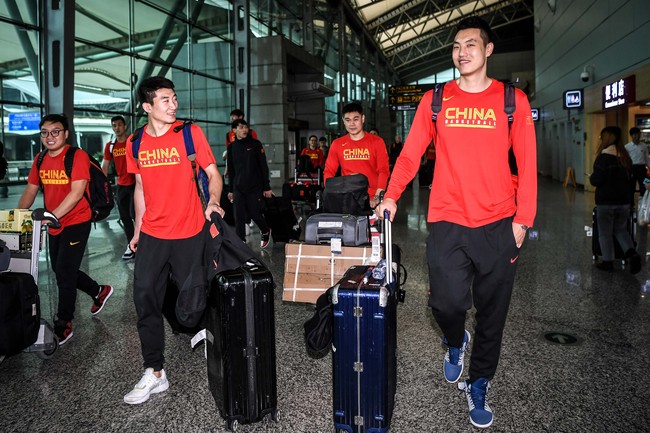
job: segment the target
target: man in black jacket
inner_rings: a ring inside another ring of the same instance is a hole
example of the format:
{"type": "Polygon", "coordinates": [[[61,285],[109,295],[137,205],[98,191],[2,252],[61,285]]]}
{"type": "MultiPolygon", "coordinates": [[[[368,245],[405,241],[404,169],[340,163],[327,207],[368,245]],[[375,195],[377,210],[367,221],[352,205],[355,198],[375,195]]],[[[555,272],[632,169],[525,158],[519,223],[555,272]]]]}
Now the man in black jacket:
{"type": "Polygon", "coordinates": [[[232,124],[232,129],[235,133],[235,139],[230,145],[227,157],[227,168],[230,178],[228,199],[234,204],[234,211],[236,234],[245,241],[245,224],[251,218],[261,230],[261,248],[265,248],[269,243],[271,231],[262,214],[262,197],[272,197],[269,176],[269,171],[263,146],[261,142],[249,136],[249,127],[246,121],[242,119],[237,119],[232,124]]]}

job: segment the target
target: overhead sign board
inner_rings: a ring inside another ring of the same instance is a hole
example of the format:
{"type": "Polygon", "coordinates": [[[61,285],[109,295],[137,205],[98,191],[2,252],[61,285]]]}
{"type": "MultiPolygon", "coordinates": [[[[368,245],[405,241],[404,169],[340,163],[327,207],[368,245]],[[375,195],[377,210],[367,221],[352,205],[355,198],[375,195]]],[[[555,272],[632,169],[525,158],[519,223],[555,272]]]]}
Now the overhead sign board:
{"type": "Polygon", "coordinates": [[[418,105],[422,98],[425,92],[434,88],[435,84],[419,84],[415,85],[407,85],[389,86],[389,106],[392,111],[409,111],[416,110],[418,105]]]}
{"type": "Polygon", "coordinates": [[[604,85],[602,89],[602,93],[603,109],[613,108],[625,105],[636,101],[635,88],[635,76],[633,75],[604,85]]]}
{"type": "Polygon", "coordinates": [[[21,112],[17,113],[9,113],[8,117],[9,123],[9,131],[38,131],[41,118],[40,112],[21,112]]]}
{"type": "Polygon", "coordinates": [[[583,94],[583,89],[576,89],[574,90],[568,90],[564,92],[563,105],[564,109],[570,109],[574,108],[578,109],[582,109],[584,105],[583,94]]]}

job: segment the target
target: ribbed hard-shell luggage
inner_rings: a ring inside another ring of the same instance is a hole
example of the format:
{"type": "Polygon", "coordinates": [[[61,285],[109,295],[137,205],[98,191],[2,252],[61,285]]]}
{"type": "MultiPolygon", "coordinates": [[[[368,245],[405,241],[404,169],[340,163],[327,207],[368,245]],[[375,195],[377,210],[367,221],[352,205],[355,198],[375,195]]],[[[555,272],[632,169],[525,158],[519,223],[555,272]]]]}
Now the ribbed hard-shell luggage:
{"type": "Polygon", "coordinates": [[[327,213],[319,213],[309,217],[305,226],[305,243],[314,244],[330,243],[332,238],[340,238],[344,246],[359,246],[370,242],[370,232],[368,216],[357,216],[345,214],[327,213]]]}
{"type": "MultiPolygon", "coordinates": [[[[599,232],[597,222],[597,207],[594,207],[592,214],[592,251],[594,260],[602,255],[599,239],[599,232]]],[[[630,235],[635,246],[637,245],[636,233],[637,221],[637,216],[635,208],[631,207],[626,226],[627,230],[630,235]]],[[[615,258],[623,260],[625,259],[625,254],[614,235],[614,240],[615,258]]]]}
{"type": "Polygon", "coordinates": [[[31,274],[15,272],[2,272],[0,278],[0,355],[8,356],[13,355],[25,349],[36,342],[41,324],[40,300],[37,286],[31,274]]]}
{"type": "Polygon", "coordinates": [[[268,417],[278,422],[275,335],[274,312],[274,282],[271,274],[262,264],[254,263],[219,274],[212,280],[208,300],[208,325],[206,331],[209,387],[221,415],[226,421],[227,428],[234,431],[241,424],[253,423],[268,417]]]}
{"type": "MultiPolygon", "coordinates": [[[[352,266],[332,291],[333,315],[333,403],[335,432],[340,433],[347,432],[352,433],[371,432],[382,433],[388,431],[392,419],[397,380],[396,357],[397,322],[396,317],[399,277],[395,278],[390,265],[386,270],[386,279],[376,279],[372,276],[373,266],[352,266]]],[[[392,248],[386,248],[386,263],[392,263],[392,248]]],[[[386,244],[391,245],[390,226],[387,222],[386,244]]]]}

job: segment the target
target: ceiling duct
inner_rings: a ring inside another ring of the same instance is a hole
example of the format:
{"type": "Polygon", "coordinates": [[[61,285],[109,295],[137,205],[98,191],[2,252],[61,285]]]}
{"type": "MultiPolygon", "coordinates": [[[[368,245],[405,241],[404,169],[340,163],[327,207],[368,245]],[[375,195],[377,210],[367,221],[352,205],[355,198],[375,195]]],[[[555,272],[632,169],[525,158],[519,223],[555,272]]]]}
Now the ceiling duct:
{"type": "Polygon", "coordinates": [[[335,95],[335,91],[321,83],[317,82],[301,82],[297,83],[292,83],[288,85],[288,97],[293,100],[317,99],[335,95]]]}

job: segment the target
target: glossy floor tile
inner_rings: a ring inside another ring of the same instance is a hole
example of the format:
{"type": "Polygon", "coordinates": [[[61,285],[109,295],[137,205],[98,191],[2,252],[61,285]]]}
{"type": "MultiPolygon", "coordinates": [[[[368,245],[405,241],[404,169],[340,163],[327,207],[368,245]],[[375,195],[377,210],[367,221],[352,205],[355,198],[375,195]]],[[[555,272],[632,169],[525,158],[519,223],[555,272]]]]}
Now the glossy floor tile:
{"type": "MultiPolygon", "coordinates": [[[[561,184],[541,177],[538,216],[521,254],[510,312],[504,335],[501,361],[489,395],[495,417],[491,432],[648,432],[650,389],[650,295],[642,292],[649,274],[646,266],[634,277],[623,269],[607,274],[592,265],[591,239],[586,228],[590,227],[594,194],[563,188],[561,184]]],[[[171,385],[169,390],[136,407],[124,404],[122,398],[142,376],[142,364],[132,296],[133,263],[120,260],[127,243],[114,215],[106,222],[99,223],[92,232],[84,267],[99,283],[113,284],[115,293],[98,317],[90,317],[91,298],[79,293],[73,339],[46,361],[26,352],[6,359],[0,364],[0,432],[226,432],[208,389],[203,347],[192,352],[189,336],[166,333],[166,369],[171,385]]],[[[425,213],[429,190],[417,189],[404,193],[394,227],[394,242],[401,246],[408,275],[406,302],[398,307],[398,384],[392,433],[435,432],[468,432],[477,430],[470,425],[465,397],[443,379],[441,335],[426,304],[427,272],[424,251],[427,232],[425,213]]],[[[303,344],[303,323],[312,315],[312,306],[281,302],[285,245],[277,244],[261,253],[277,281],[276,300],[277,363],[280,421],[240,426],[240,432],[332,432],[331,356],[316,360],[308,357],[303,344]]],[[[51,319],[56,293],[54,280],[44,253],[41,257],[39,282],[44,318],[51,319]]],[[[644,227],[638,229],[639,252],[646,257],[648,229],[644,227]]],[[[0,199],[3,209],[16,205],[20,191],[12,188],[9,199],[0,199]]],[[[254,250],[259,252],[259,233],[249,237],[254,250]]],[[[468,329],[472,329],[473,311],[468,312],[468,329]]]]}

